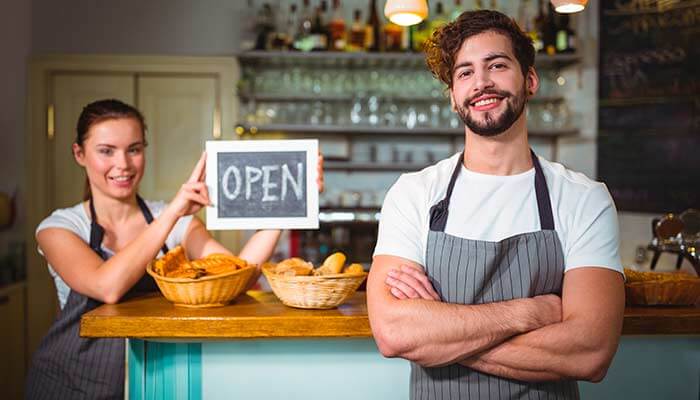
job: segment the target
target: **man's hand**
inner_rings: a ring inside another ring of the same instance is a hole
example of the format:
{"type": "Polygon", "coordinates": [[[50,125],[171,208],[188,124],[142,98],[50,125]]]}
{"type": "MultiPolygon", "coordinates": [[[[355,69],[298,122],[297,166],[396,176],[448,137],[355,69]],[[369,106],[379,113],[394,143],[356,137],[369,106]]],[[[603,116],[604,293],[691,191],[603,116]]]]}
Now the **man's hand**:
{"type": "Polygon", "coordinates": [[[394,268],[390,269],[385,282],[389,286],[391,294],[396,298],[401,300],[408,299],[419,299],[441,301],[440,297],[434,289],[427,276],[424,271],[407,265],[401,265],[398,269],[394,268]]]}

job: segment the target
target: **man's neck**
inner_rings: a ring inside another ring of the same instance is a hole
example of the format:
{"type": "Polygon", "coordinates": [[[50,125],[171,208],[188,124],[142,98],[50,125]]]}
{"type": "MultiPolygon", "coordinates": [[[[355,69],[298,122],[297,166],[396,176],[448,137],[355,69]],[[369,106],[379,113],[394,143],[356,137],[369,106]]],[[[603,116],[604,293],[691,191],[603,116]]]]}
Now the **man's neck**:
{"type": "Polygon", "coordinates": [[[502,176],[519,174],[528,171],[533,167],[527,135],[527,124],[526,119],[523,114],[509,129],[501,134],[491,137],[478,135],[465,128],[465,154],[463,162],[466,168],[477,173],[502,176]]]}

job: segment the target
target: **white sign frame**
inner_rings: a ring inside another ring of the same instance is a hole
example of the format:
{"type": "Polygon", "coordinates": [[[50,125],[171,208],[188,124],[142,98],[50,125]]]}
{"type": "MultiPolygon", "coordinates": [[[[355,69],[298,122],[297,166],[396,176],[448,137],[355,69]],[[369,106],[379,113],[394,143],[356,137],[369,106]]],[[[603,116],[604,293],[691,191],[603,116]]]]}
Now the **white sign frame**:
{"type": "Polygon", "coordinates": [[[206,141],[207,158],[206,171],[206,184],[212,205],[206,208],[206,225],[208,230],[276,229],[319,229],[319,197],[317,180],[318,176],[318,153],[319,143],[317,139],[305,139],[301,140],[256,140],[206,141]],[[307,192],[306,217],[281,217],[257,218],[243,217],[219,217],[217,204],[218,198],[218,165],[217,161],[219,153],[236,152],[283,152],[286,151],[306,151],[306,184],[307,192]]]}

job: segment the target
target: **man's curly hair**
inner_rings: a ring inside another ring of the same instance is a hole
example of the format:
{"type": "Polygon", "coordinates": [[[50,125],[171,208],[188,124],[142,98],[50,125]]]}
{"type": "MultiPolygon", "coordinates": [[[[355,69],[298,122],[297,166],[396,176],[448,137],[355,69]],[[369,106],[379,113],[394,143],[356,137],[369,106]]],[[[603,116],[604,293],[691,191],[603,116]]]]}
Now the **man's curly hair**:
{"type": "Polygon", "coordinates": [[[520,65],[523,75],[534,65],[535,52],[531,38],[521,30],[515,21],[502,13],[490,10],[465,11],[454,21],[446,24],[436,30],[424,45],[427,64],[433,75],[447,85],[451,90],[456,55],[466,39],[484,32],[491,31],[502,34],[510,39],[516,58],[520,65]]]}

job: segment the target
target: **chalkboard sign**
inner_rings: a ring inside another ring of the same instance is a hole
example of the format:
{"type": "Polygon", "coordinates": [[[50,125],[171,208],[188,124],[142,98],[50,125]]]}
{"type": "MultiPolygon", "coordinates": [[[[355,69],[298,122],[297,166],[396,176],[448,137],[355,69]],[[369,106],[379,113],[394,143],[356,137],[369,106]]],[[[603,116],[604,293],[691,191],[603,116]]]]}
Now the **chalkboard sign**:
{"type": "Polygon", "coordinates": [[[318,140],[266,140],[244,141],[210,141],[206,142],[207,158],[207,174],[206,181],[213,206],[207,208],[207,229],[307,229],[318,228],[318,189],[317,180],[318,140]]]}
{"type": "Polygon", "coordinates": [[[700,5],[699,1],[681,0],[667,2],[657,1],[623,0],[624,1],[600,1],[600,40],[598,177],[608,185],[619,210],[660,213],[665,212],[678,212],[691,207],[700,207],[700,97],[700,5]]]}

